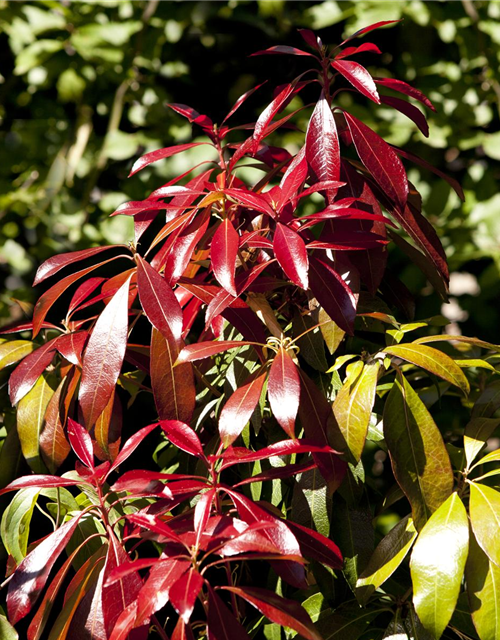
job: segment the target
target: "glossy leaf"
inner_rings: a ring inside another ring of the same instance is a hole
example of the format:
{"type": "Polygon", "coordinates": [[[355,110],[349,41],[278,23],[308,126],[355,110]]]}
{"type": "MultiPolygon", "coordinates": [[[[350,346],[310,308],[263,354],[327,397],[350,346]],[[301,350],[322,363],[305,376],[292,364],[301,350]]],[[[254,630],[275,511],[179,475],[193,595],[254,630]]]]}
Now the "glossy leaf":
{"type": "Polygon", "coordinates": [[[379,367],[379,362],[362,365],[360,371],[353,376],[348,376],[343,386],[339,391],[332,406],[335,417],[339,428],[345,441],[347,448],[356,464],[359,460],[363,450],[375,398],[379,367]]]}
{"type": "Polygon", "coordinates": [[[204,581],[202,577],[197,570],[192,568],[177,580],[171,587],[169,591],[169,596],[170,602],[186,624],[189,622],[197,597],[203,585],[204,581]]]}
{"type": "Polygon", "coordinates": [[[251,462],[270,458],[274,456],[290,455],[300,453],[316,452],[325,453],[335,453],[333,449],[328,445],[316,444],[314,440],[298,439],[279,441],[253,452],[243,447],[231,447],[226,450],[222,456],[223,464],[223,469],[235,464],[251,462]]]}
{"type": "Polygon", "coordinates": [[[360,64],[352,61],[335,59],[337,60],[332,61],[331,66],[350,82],[359,92],[378,104],[380,104],[380,99],[375,82],[369,72],[360,64]]]}
{"type": "Polygon", "coordinates": [[[27,553],[29,533],[32,516],[40,491],[39,487],[33,487],[29,488],[25,488],[17,493],[8,506],[3,512],[1,522],[1,537],[3,545],[8,553],[17,564],[21,563],[27,553]]]}
{"type": "Polygon", "coordinates": [[[169,594],[172,586],[186,571],[190,569],[190,562],[184,559],[168,559],[157,562],[152,568],[138,596],[138,601],[137,622],[141,623],[149,619],[151,615],[163,607],[169,600],[169,594]]]}
{"type": "Polygon", "coordinates": [[[273,622],[290,628],[295,630],[303,637],[309,640],[322,640],[321,636],[316,630],[311,620],[306,612],[296,601],[284,598],[268,590],[254,587],[224,587],[224,590],[234,593],[254,606],[259,611],[273,622]]]}
{"type": "MultiPolygon", "coordinates": [[[[306,137],[306,157],[310,167],[319,182],[329,180],[338,181],[340,173],[340,152],[338,135],[336,126],[330,106],[323,93],[322,93],[309,122],[306,137]]],[[[329,199],[333,198],[335,191],[328,190],[329,199]]]]}
{"type": "Polygon", "coordinates": [[[495,430],[500,424],[500,419],[491,418],[475,417],[466,425],[464,435],[464,446],[468,469],[470,466],[495,430]]]}
{"type": "Polygon", "coordinates": [[[51,570],[58,557],[68,542],[79,523],[79,517],[74,517],[46,538],[32,551],[26,557],[17,568],[14,576],[9,583],[9,588],[7,598],[7,603],[9,618],[14,625],[29,613],[45,585],[51,570]]]}
{"type": "Polygon", "coordinates": [[[130,281],[130,277],[114,295],[96,322],[87,346],[84,357],[79,397],[80,405],[87,429],[91,428],[105,408],[113,392],[121,370],[126,348],[128,333],[128,300],[130,281]]]}
{"type": "Polygon", "coordinates": [[[15,340],[0,344],[0,370],[23,359],[34,351],[39,346],[29,340],[15,340]]]}
{"type": "Polygon", "coordinates": [[[55,352],[55,345],[57,338],[55,338],[25,357],[12,373],[9,379],[9,396],[12,405],[16,405],[33,387],[38,379],[53,360],[55,352]]]}
{"type": "Polygon", "coordinates": [[[94,256],[106,250],[119,247],[123,247],[126,245],[111,245],[91,248],[73,252],[59,254],[50,258],[44,262],[40,266],[37,270],[33,284],[35,287],[49,277],[56,274],[63,268],[74,263],[94,256]]]}
{"type": "Polygon", "coordinates": [[[91,469],[94,467],[94,457],[91,437],[86,429],[81,425],[69,417],[67,432],[71,446],[84,465],[91,469]]]}
{"type": "Polygon", "coordinates": [[[493,563],[500,567],[500,538],[498,535],[498,528],[500,525],[500,492],[484,484],[470,482],[470,501],[469,508],[472,527],[477,542],[493,563]]]}
{"type": "Polygon", "coordinates": [[[459,593],[468,552],[469,527],[466,511],[457,493],[453,493],[432,515],[421,531],[412,552],[410,565],[413,587],[413,603],[422,625],[438,640],[447,626],[455,608],[459,593]]]}
{"type": "Polygon", "coordinates": [[[274,234],[273,247],[274,253],[281,267],[290,280],[307,291],[308,286],[308,258],[305,244],[301,237],[294,231],[285,225],[278,223],[274,234]]]}
{"type": "Polygon", "coordinates": [[[247,346],[255,343],[247,341],[237,341],[224,341],[202,342],[189,345],[183,348],[178,357],[176,366],[180,363],[190,362],[206,358],[231,349],[247,346]]]}
{"type": "Polygon", "coordinates": [[[389,451],[394,474],[399,485],[406,495],[412,507],[413,519],[419,531],[430,516],[451,495],[453,484],[453,475],[449,458],[441,434],[424,404],[403,376],[396,380],[386,402],[384,412],[384,434],[389,451]]]}
{"type": "Polygon", "coordinates": [[[236,440],[251,417],[259,401],[266,377],[264,373],[242,386],[237,388],[223,407],[219,420],[219,433],[223,444],[226,448],[236,440]]]}
{"type": "Polygon", "coordinates": [[[349,113],[344,113],[357,152],[362,162],[383,190],[399,207],[404,208],[408,197],[408,184],[405,170],[399,158],[392,148],[370,128],[349,113]]]}
{"type": "Polygon", "coordinates": [[[213,589],[209,585],[208,590],[208,606],[207,623],[208,640],[233,640],[237,638],[240,640],[250,640],[250,637],[242,626],[213,589]]]}
{"type": "Polygon", "coordinates": [[[235,281],[235,270],[239,244],[239,236],[230,220],[226,218],[218,227],[212,240],[211,247],[211,258],[214,274],[218,281],[224,289],[234,296],[237,296],[235,281]]]}
{"type": "Polygon", "coordinates": [[[140,301],[144,312],[154,327],[168,339],[171,333],[177,341],[181,338],[183,323],[182,311],[178,301],[171,288],[160,275],[151,265],[138,255],[137,283],[140,301]]]}
{"type": "Polygon", "coordinates": [[[381,96],[381,102],[396,109],[405,115],[415,123],[425,137],[429,137],[429,127],[426,119],[423,113],[415,106],[403,100],[396,98],[385,96],[381,96]]]}
{"type": "Polygon", "coordinates": [[[130,177],[152,163],[157,162],[158,160],[170,157],[176,154],[205,143],[199,143],[189,143],[161,149],[148,153],[136,160],[128,177],[130,177]]]}
{"type": "Polygon", "coordinates": [[[300,381],[296,366],[292,359],[285,349],[281,347],[272,362],[269,374],[268,387],[268,395],[271,409],[277,421],[290,438],[295,438],[295,421],[299,407],[300,393],[300,381]]]}
{"type": "Polygon", "coordinates": [[[393,529],[383,538],[376,548],[367,566],[358,578],[356,585],[356,595],[361,604],[365,604],[373,593],[377,589],[392,575],[407,555],[417,536],[417,532],[410,516],[406,516],[395,525],[393,529]]]}
{"type": "Polygon", "coordinates": [[[158,425],[155,423],[141,429],[131,436],[125,443],[110,468],[108,474],[115,470],[117,468],[130,457],[135,450],[141,443],[158,425]]]}
{"type": "Polygon", "coordinates": [[[298,541],[301,552],[305,557],[321,563],[334,569],[341,569],[343,564],[343,559],[339,548],[332,540],[318,532],[294,522],[288,519],[287,525],[298,541]]]}
{"type": "Polygon", "coordinates": [[[468,381],[460,367],[448,356],[439,350],[419,344],[406,343],[385,348],[384,352],[412,363],[438,376],[456,386],[466,395],[469,391],[470,387],[468,381]]]}
{"type": "Polygon", "coordinates": [[[157,411],[160,419],[172,419],[187,422],[191,420],[195,405],[195,390],[192,367],[189,362],[175,365],[183,342],[174,341],[173,337],[166,339],[160,332],[153,328],[151,339],[151,365],[150,369],[151,381],[157,411]]]}
{"type": "Polygon", "coordinates": [[[496,640],[500,633],[500,609],[497,596],[500,592],[500,567],[491,561],[478,544],[472,535],[469,542],[469,552],[465,572],[469,605],[474,625],[481,640],[496,640]]]}
{"type": "Polygon", "coordinates": [[[411,86],[405,82],[397,79],[387,78],[375,78],[376,83],[382,86],[404,94],[419,101],[429,108],[433,111],[437,111],[428,98],[419,90],[411,86]]]}
{"type": "Polygon", "coordinates": [[[205,459],[205,455],[198,436],[190,426],[178,420],[162,420],[159,424],[171,442],[176,446],[182,450],[201,459],[205,459]]]}

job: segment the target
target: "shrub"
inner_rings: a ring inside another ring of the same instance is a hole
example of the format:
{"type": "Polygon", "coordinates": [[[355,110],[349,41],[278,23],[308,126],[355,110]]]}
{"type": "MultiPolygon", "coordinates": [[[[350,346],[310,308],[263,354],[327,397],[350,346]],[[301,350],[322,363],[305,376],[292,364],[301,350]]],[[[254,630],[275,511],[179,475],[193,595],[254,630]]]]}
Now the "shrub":
{"type": "MultiPolygon", "coordinates": [[[[305,50],[280,45],[257,53],[301,56],[312,65],[291,82],[276,88],[271,102],[254,124],[232,127],[227,122],[256,89],[243,94],[220,125],[182,103],[168,106],[202,130],[208,139],[149,152],[134,163],[130,175],[199,144],[207,148],[207,160],[155,190],[144,200],[125,203],[112,214],[134,216],[135,239],[127,246],[98,247],[52,257],[40,266],[34,284],[58,277],[35,305],[32,322],[7,329],[6,333],[32,331],[32,340],[6,340],[0,346],[2,366],[17,364],[9,378],[9,394],[17,415],[4,446],[19,446],[33,473],[13,480],[2,492],[18,491],[2,518],[2,539],[9,554],[6,637],[17,637],[14,626],[35,610],[26,638],[141,639],[152,633],[161,639],[276,637],[330,638],[465,637],[494,638],[500,619],[493,589],[500,578],[498,449],[476,460],[500,422],[494,416],[500,405],[495,365],[500,348],[475,338],[439,334],[442,317],[415,321],[413,299],[396,274],[386,269],[389,241],[394,242],[422,271],[445,300],[449,273],[439,237],[422,213],[420,195],[408,181],[401,157],[433,170],[424,160],[388,144],[354,115],[334,105],[338,91],[357,91],[376,104],[384,103],[405,114],[428,136],[424,113],[400,94],[434,109],[425,94],[399,80],[372,77],[356,60],[360,53],[381,53],[375,44],[352,45],[352,40],[389,23],[368,26],[329,51],[310,30],[301,30],[305,50]],[[303,144],[295,154],[269,143],[278,127],[293,127],[294,99],[301,92],[317,95],[303,144]],[[35,505],[47,516],[54,530],[27,544],[35,505]],[[78,282],[60,326],[47,322],[50,309],[78,282]],[[237,174],[261,173],[251,187],[237,174]],[[132,434],[122,443],[122,402],[126,401],[124,429],[132,434]],[[457,417],[450,425],[442,420],[452,412],[457,417]],[[109,272],[119,259],[126,268],[109,272]]],[[[460,193],[455,180],[443,176],[460,193]]]]}

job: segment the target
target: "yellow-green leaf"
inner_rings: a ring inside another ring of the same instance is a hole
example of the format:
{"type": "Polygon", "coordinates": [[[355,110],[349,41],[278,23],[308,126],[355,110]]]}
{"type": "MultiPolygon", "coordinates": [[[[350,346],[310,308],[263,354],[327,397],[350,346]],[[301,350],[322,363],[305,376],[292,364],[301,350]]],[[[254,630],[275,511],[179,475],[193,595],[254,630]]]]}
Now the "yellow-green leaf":
{"type": "Polygon", "coordinates": [[[379,362],[367,364],[358,361],[351,370],[343,386],[338,393],[332,407],[339,427],[345,442],[345,446],[351,455],[352,462],[358,462],[362,454],[375,397],[379,367],[379,362]]]}
{"type": "Polygon", "coordinates": [[[23,455],[34,472],[39,473],[44,473],[46,469],[41,458],[39,450],[39,439],[44,421],[45,413],[48,403],[56,388],[57,384],[55,377],[51,374],[43,373],[33,387],[19,402],[17,410],[17,429],[23,455]]]}
{"type": "Polygon", "coordinates": [[[483,551],[473,536],[471,536],[469,546],[469,554],[465,571],[468,597],[470,609],[474,625],[481,640],[498,640],[500,636],[500,567],[493,563],[483,551]]]}
{"type": "Polygon", "coordinates": [[[374,591],[384,583],[389,578],[402,562],[410,549],[417,535],[417,532],[410,516],[406,516],[383,538],[376,548],[366,568],[357,580],[356,589],[356,593],[358,600],[361,604],[365,604],[374,591]]]}
{"type": "Polygon", "coordinates": [[[327,315],[323,308],[319,308],[318,319],[320,324],[320,329],[325,343],[331,355],[335,352],[345,336],[345,332],[327,315]]]}
{"type": "Polygon", "coordinates": [[[395,356],[424,369],[460,388],[466,395],[469,391],[469,384],[467,379],[459,366],[455,363],[453,359],[437,349],[420,344],[410,343],[385,348],[384,352],[389,355],[395,356]]]}
{"type": "Polygon", "coordinates": [[[440,432],[426,407],[404,377],[400,376],[396,381],[387,399],[384,411],[384,434],[389,451],[394,474],[399,485],[406,495],[412,507],[413,517],[417,529],[421,529],[431,514],[446,500],[453,490],[453,473],[449,457],[440,432]]]}
{"type": "Polygon", "coordinates": [[[500,345],[496,345],[476,338],[458,335],[453,335],[441,334],[443,335],[424,336],[415,340],[413,344],[419,344],[442,341],[456,341],[490,350],[500,352],[500,345]]]}
{"type": "Polygon", "coordinates": [[[18,491],[4,512],[1,521],[1,537],[6,550],[13,558],[18,565],[26,555],[30,528],[30,524],[33,512],[40,490],[36,488],[26,488],[18,491]]]}
{"type": "Polygon", "coordinates": [[[491,418],[500,406],[500,380],[496,380],[488,385],[484,390],[476,401],[473,408],[471,416],[473,418],[480,418],[478,417],[491,418]]]}
{"type": "Polygon", "coordinates": [[[472,468],[474,468],[479,465],[486,464],[491,462],[495,462],[500,461],[500,449],[499,449],[492,451],[486,455],[477,462],[474,464],[472,468]]]}
{"type": "Polygon", "coordinates": [[[493,433],[500,423],[500,419],[477,417],[471,420],[466,426],[464,436],[464,445],[467,464],[468,468],[479,453],[488,439],[493,433]]]}
{"type": "Polygon", "coordinates": [[[488,362],[484,360],[471,358],[472,359],[461,359],[459,360],[457,359],[453,362],[462,368],[481,368],[486,369],[495,373],[500,373],[495,367],[488,362]]]}
{"type": "Polygon", "coordinates": [[[31,341],[23,340],[15,340],[13,341],[7,341],[1,344],[0,345],[0,370],[19,361],[34,351],[39,346],[31,341]]]}
{"type": "Polygon", "coordinates": [[[448,624],[455,608],[459,594],[468,551],[469,526],[466,510],[457,493],[453,493],[430,518],[420,533],[412,552],[410,567],[414,593],[413,598],[415,609],[423,626],[438,640],[448,624]]]}
{"type": "Polygon", "coordinates": [[[500,567],[500,492],[488,486],[477,483],[470,483],[470,501],[469,508],[472,527],[477,541],[483,550],[494,563],[500,567]]]}

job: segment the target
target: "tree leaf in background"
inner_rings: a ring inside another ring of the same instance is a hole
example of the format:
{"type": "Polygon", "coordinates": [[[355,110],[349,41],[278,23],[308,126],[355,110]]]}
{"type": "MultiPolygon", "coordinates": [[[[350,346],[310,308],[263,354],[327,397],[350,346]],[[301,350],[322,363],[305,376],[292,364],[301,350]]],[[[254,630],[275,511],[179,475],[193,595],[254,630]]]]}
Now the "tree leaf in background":
{"type": "Polygon", "coordinates": [[[420,532],[412,552],[410,564],[414,595],[413,600],[416,611],[423,626],[438,640],[447,626],[455,608],[459,593],[468,552],[469,529],[467,513],[457,493],[453,493],[431,516],[420,532]]]}
{"type": "Polygon", "coordinates": [[[475,627],[481,640],[497,640],[500,633],[500,610],[498,593],[500,593],[500,567],[490,560],[478,544],[473,534],[469,542],[469,553],[466,565],[465,573],[470,610],[475,627]]]}
{"type": "Polygon", "coordinates": [[[396,524],[377,546],[366,568],[359,577],[356,584],[356,595],[361,604],[365,605],[372,594],[377,589],[391,576],[405,558],[417,536],[417,533],[410,516],[406,516],[396,524]]]}
{"type": "Polygon", "coordinates": [[[416,527],[420,530],[431,514],[450,496],[453,486],[453,475],[450,461],[441,435],[428,410],[402,374],[396,381],[386,401],[384,412],[384,434],[389,451],[395,477],[410,502],[416,527]]]}
{"type": "Polygon", "coordinates": [[[470,482],[470,502],[469,507],[471,523],[476,539],[480,546],[487,555],[491,561],[500,567],[500,537],[498,534],[498,529],[500,525],[500,492],[486,485],[478,483],[470,482]]]}

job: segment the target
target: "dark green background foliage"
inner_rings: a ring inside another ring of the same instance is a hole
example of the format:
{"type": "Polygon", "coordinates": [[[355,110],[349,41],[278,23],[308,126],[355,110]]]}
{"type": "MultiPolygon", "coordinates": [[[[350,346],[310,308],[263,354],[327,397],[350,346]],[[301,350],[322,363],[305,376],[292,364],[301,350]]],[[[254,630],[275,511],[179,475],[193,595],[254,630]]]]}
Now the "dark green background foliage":
{"type": "MultiPolygon", "coordinates": [[[[192,139],[191,125],[164,106],[167,101],[182,102],[220,121],[236,97],[254,85],[270,77],[269,86],[283,82],[300,72],[305,61],[299,58],[246,58],[255,50],[282,43],[301,45],[297,27],[317,29],[326,43],[337,43],[342,35],[379,20],[403,18],[400,26],[377,32],[374,39],[384,53],[363,58],[371,71],[407,80],[429,95],[438,111],[430,116],[430,138],[426,141],[410,121],[384,106],[373,108],[364,99],[352,108],[353,93],[342,93],[341,102],[389,141],[417,153],[462,181],[467,197],[463,205],[444,181],[426,171],[411,166],[409,176],[423,194],[425,214],[438,229],[450,260],[451,271],[472,273],[478,282],[453,279],[451,293],[459,298],[454,317],[461,321],[463,333],[493,340],[497,338],[500,253],[500,198],[496,187],[500,173],[499,83],[495,73],[500,61],[500,2],[495,0],[474,2],[368,1],[287,2],[279,0],[212,2],[135,2],[109,0],[105,2],[0,2],[0,57],[2,61],[0,92],[0,313],[3,323],[23,315],[11,297],[34,301],[36,293],[29,288],[33,274],[40,262],[55,253],[88,247],[96,243],[128,241],[132,237],[131,218],[106,216],[123,201],[140,198],[171,176],[192,165],[189,153],[168,160],[127,181],[126,176],[134,158],[144,151],[192,139]]],[[[402,270],[405,283],[418,296],[417,318],[440,312],[440,304],[418,270],[393,249],[391,257],[394,266],[402,270]]],[[[242,108],[239,123],[252,121],[271,97],[266,85],[242,108]]],[[[296,133],[284,132],[281,139],[293,147],[296,133]]],[[[307,102],[317,99],[314,87],[301,98],[307,102]]],[[[297,97],[289,109],[302,105],[297,97]]]]}

